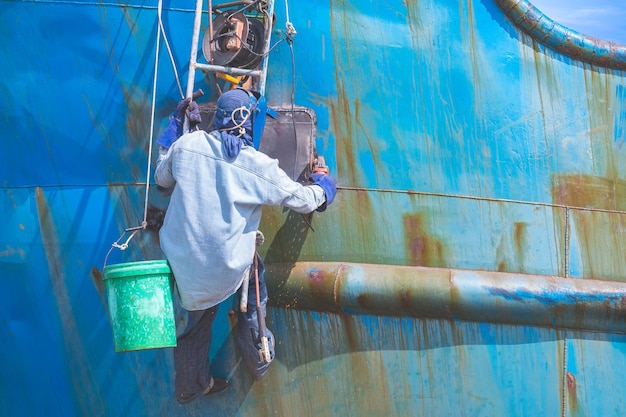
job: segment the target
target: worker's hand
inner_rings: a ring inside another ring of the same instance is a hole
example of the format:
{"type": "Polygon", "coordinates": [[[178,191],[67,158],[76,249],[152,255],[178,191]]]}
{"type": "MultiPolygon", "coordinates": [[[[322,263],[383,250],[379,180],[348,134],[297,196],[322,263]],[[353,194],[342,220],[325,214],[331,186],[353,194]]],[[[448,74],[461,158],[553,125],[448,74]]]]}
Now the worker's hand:
{"type": "Polygon", "coordinates": [[[326,197],[326,202],[315,211],[321,212],[325,211],[328,205],[330,205],[334,200],[336,193],[336,185],[334,179],[330,175],[321,173],[313,173],[310,178],[312,179],[314,185],[318,185],[324,190],[326,197]]]}
{"type": "Polygon", "coordinates": [[[191,102],[192,102],[190,97],[188,97],[178,102],[176,110],[174,114],[174,118],[176,119],[177,125],[179,125],[181,130],[181,135],[182,133],[182,127],[184,122],[184,118],[186,114],[186,112],[191,102]]]}
{"type": "Polygon", "coordinates": [[[190,130],[195,130],[196,128],[202,121],[198,106],[198,105],[195,101],[191,101],[186,109],[186,114],[189,120],[189,124],[190,130]]]}
{"type": "Polygon", "coordinates": [[[161,136],[157,139],[157,143],[166,149],[168,149],[183,133],[184,122],[186,114],[189,119],[190,128],[195,129],[201,121],[198,105],[190,98],[186,98],[178,102],[176,110],[170,119],[168,125],[161,136]]]}

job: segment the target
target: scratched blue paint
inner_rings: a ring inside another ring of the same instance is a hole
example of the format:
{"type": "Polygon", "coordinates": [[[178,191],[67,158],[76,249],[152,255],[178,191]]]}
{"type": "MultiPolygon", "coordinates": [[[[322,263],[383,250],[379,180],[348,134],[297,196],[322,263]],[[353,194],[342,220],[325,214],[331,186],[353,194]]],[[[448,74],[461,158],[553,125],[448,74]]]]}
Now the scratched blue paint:
{"type": "Polygon", "coordinates": [[[625,129],[626,121],[626,87],[619,83],[616,87],[616,97],[617,107],[615,112],[614,133],[614,139],[616,147],[622,147],[626,138],[626,127],[625,129]]]}
{"type": "Polygon", "coordinates": [[[623,299],[623,294],[618,293],[612,294],[588,292],[583,294],[570,291],[562,291],[558,288],[547,290],[538,291],[524,288],[514,291],[510,291],[500,288],[487,288],[488,292],[493,295],[509,300],[522,302],[532,300],[547,305],[570,305],[580,303],[583,301],[591,303],[595,302],[616,303],[621,303],[623,299]]]}
{"type": "MultiPolygon", "coordinates": [[[[623,415],[626,405],[614,389],[624,384],[621,365],[625,347],[623,336],[506,325],[419,319],[332,315],[271,308],[269,323],[279,339],[277,360],[266,380],[252,384],[238,364],[225,308],[220,310],[211,357],[217,358],[216,370],[233,378],[230,392],[221,399],[205,399],[185,408],[173,402],[171,353],[166,350],[115,355],[106,310],[92,270],[100,270],[112,242],[142,219],[154,60],[156,7],[139,0],[111,3],[87,1],[4,1],[0,2],[0,60],[4,63],[0,91],[3,151],[0,157],[0,216],[6,221],[0,232],[0,354],[5,357],[0,376],[0,414],[8,416],[249,415],[260,410],[266,415],[365,415],[374,410],[380,415],[561,415],[562,399],[566,397],[565,415],[623,415]],[[576,378],[576,401],[563,385],[563,368],[576,378]]],[[[549,48],[564,40],[570,32],[552,32],[544,46],[529,38],[550,25],[546,16],[530,32],[515,27],[498,6],[514,2],[434,0],[391,3],[354,1],[301,3],[289,9],[298,33],[294,42],[296,104],[314,109],[319,121],[317,145],[342,188],[333,207],[314,218],[316,232],[309,234],[297,259],[408,265],[415,263],[406,247],[403,216],[423,215],[425,232],[445,248],[443,258],[424,260],[430,266],[564,276],[567,255],[570,277],[625,280],[619,215],[572,213],[570,244],[566,252],[562,208],[553,209],[553,177],[574,174],[624,181],[624,100],[623,49],[608,57],[607,45],[590,46],[586,39],[574,35],[573,43],[589,62],[596,53],[600,62],[584,64],[549,48]],[[371,212],[356,204],[355,192],[344,187],[363,188],[371,212]],[[598,227],[594,235],[584,234],[585,220],[598,227]],[[527,232],[516,242],[513,231],[521,223],[527,232]],[[607,257],[587,255],[595,246],[607,257]]],[[[164,23],[184,86],[192,18],[191,5],[165,1],[164,23]]],[[[288,105],[291,93],[291,52],[285,43],[271,55],[267,94],[270,105],[288,105]]],[[[166,51],[161,50],[156,105],[156,134],[180,97],[166,51]]],[[[109,263],[160,257],[155,237],[142,232],[126,252],[112,251],[109,263]]],[[[282,214],[271,210],[265,215],[268,241],[277,236],[282,214]]],[[[566,293],[555,292],[539,301],[572,304],[566,293]]],[[[277,3],[277,39],[285,22],[284,4],[277,3]]],[[[150,203],[164,208],[167,199],[152,189],[150,203]]],[[[525,300],[529,293],[499,294],[525,300]]],[[[207,88],[201,76],[195,86],[207,88]]]]}

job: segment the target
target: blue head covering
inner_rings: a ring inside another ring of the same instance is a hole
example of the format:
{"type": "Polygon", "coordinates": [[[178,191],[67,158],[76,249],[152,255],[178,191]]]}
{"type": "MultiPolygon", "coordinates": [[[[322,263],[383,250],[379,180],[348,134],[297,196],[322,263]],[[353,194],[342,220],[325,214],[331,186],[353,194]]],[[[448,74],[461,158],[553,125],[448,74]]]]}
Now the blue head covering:
{"type": "Polygon", "coordinates": [[[244,144],[249,146],[253,146],[252,131],[252,114],[254,110],[251,105],[255,102],[248,93],[240,88],[228,91],[221,95],[217,102],[217,109],[214,122],[214,129],[220,131],[223,150],[227,157],[231,159],[236,158],[244,144]]]}

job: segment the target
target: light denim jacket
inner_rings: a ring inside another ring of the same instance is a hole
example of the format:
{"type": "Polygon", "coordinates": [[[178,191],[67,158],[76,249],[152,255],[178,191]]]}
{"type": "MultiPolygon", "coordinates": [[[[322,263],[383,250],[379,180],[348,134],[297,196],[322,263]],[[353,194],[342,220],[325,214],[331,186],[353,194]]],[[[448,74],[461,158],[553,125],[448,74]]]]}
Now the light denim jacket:
{"type": "Polygon", "coordinates": [[[180,137],[157,162],[155,178],[159,185],[168,188],[174,187],[160,234],[160,245],[171,266],[181,298],[182,307],[188,310],[199,310],[209,308],[225,300],[237,290],[253,260],[256,234],[260,222],[263,205],[280,205],[301,213],[311,213],[325,202],[324,190],[317,185],[305,186],[290,179],[275,160],[249,146],[244,146],[235,160],[226,160],[223,154],[221,139],[217,132],[196,131],[180,137]]]}

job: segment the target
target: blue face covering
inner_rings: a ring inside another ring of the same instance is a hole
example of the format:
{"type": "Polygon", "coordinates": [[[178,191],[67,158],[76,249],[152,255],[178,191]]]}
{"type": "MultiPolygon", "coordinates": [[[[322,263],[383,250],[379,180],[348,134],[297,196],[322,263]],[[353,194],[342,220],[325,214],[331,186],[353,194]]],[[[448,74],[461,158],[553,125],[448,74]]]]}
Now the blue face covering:
{"type": "Polygon", "coordinates": [[[252,129],[252,110],[248,108],[250,101],[250,97],[245,91],[238,89],[226,91],[218,100],[217,103],[218,108],[215,116],[214,129],[220,131],[224,153],[229,159],[233,159],[237,157],[243,145],[253,146],[252,129]]]}

